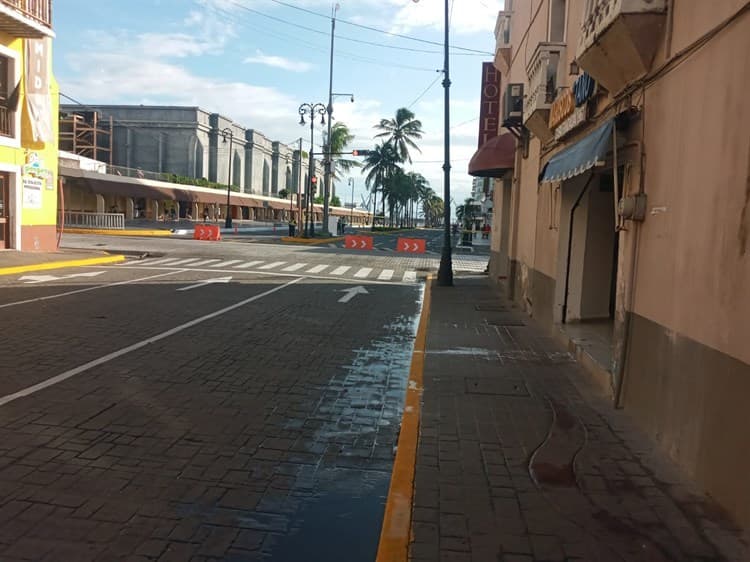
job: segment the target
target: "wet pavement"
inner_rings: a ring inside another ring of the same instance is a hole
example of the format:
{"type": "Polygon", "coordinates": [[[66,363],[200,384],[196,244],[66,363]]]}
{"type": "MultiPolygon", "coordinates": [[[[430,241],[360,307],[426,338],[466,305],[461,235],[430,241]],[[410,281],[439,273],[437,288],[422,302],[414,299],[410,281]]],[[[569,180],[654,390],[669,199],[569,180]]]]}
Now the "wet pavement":
{"type": "Polygon", "coordinates": [[[750,559],[747,542],[713,502],[700,493],[622,411],[615,411],[572,357],[530,319],[487,287],[486,277],[457,279],[454,287],[433,287],[426,353],[422,413],[416,465],[409,559],[415,561],[485,562],[653,562],[722,561],[745,562],[750,559]]]}
{"type": "Polygon", "coordinates": [[[0,561],[25,560],[254,560],[273,561],[374,560],[382,521],[422,293],[422,284],[365,284],[369,292],[341,304],[342,292],[352,286],[351,280],[296,279],[252,272],[235,273],[231,282],[179,291],[216,275],[202,270],[150,271],[127,267],[102,266],[96,279],[63,278],[82,269],[54,270],[57,280],[29,286],[15,278],[3,279],[1,307],[4,337],[0,342],[0,356],[13,359],[0,365],[0,561]]]}

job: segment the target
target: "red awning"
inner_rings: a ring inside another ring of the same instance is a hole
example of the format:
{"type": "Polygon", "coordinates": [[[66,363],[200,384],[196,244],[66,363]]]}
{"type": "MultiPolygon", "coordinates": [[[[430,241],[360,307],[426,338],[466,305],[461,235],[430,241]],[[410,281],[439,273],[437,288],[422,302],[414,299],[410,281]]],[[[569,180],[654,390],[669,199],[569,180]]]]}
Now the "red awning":
{"type": "Polygon", "coordinates": [[[515,137],[509,133],[505,133],[491,139],[482,145],[474,154],[469,163],[468,169],[468,173],[473,176],[480,177],[500,177],[508,171],[514,169],[516,142],[515,137]]]}

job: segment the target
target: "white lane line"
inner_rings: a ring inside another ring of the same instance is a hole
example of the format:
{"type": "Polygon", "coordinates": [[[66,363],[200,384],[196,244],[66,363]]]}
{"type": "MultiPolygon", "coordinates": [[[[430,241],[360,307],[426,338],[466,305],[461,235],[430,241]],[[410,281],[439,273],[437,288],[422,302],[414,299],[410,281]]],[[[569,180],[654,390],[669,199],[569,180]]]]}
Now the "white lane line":
{"type": "Polygon", "coordinates": [[[273,262],[269,264],[259,267],[259,269],[264,270],[272,269],[282,265],[286,263],[287,262],[281,261],[279,262],[273,262]]]}
{"type": "Polygon", "coordinates": [[[176,266],[180,266],[190,264],[194,262],[200,261],[200,258],[190,258],[188,259],[184,259],[170,264],[169,263],[170,267],[176,266]]]}
{"type": "MultiPolygon", "coordinates": [[[[210,267],[215,268],[226,267],[230,265],[239,263],[243,260],[227,260],[210,266],[210,267]]],[[[192,264],[191,267],[195,267],[195,264],[192,264]]]]}
{"type": "Polygon", "coordinates": [[[406,271],[403,275],[403,282],[416,282],[417,278],[416,273],[415,271],[406,271]]]}
{"type": "Polygon", "coordinates": [[[84,372],[146,346],[164,339],[197,325],[258,300],[273,293],[283,289],[302,280],[300,277],[259,294],[185,323],[176,327],[101,357],[14,393],[0,398],[0,407],[20,398],[25,397],[44,389],[57,384],[84,372]]]}
{"type": "Polygon", "coordinates": [[[379,280],[388,281],[392,278],[394,274],[394,270],[388,269],[386,269],[381,272],[377,278],[379,280]]]}
{"type": "Polygon", "coordinates": [[[330,272],[330,275],[342,275],[352,267],[350,266],[340,266],[330,272]]]}
{"type": "Polygon", "coordinates": [[[191,264],[191,267],[195,267],[204,266],[213,262],[221,261],[218,259],[207,259],[202,261],[201,261],[191,264]]]}
{"type": "Polygon", "coordinates": [[[313,273],[313,274],[322,272],[322,271],[331,266],[326,264],[324,265],[317,265],[309,269],[306,273],[313,273]]]}
{"type": "Polygon", "coordinates": [[[264,261],[250,261],[245,263],[244,263],[235,267],[235,269],[243,269],[253,267],[260,264],[264,263],[264,261]]]}
{"type": "Polygon", "coordinates": [[[372,268],[366,268],[366,267],[358,270],[354,275],[355,278],[366,278],[372,272],[372,268]]]}
{"type": "Polygon", "coordinates": [[[0,309],[13,306],[48,300],[95,290],[145,281],[184,272],[186,270],[175,270],[164,273],[135,279],[100,285],[46,296],[3,304],[0,305],[0,309]]]}
{"type": "Polygon", "coordinates": [[[297,271],[298,270],[303,268],[308,265],[305,263],[297,263],[295,264],[282,269],[282,271],[289,272],[297,271]]]}

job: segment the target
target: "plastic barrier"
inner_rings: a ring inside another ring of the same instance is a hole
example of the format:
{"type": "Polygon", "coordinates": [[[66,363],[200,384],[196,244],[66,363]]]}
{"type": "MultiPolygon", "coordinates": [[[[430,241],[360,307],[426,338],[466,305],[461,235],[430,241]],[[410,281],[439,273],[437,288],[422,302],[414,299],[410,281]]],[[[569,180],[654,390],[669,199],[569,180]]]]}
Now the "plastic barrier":
{"type": "Polygon", "coordinates": [[[425,239],[417,238],[419,239],[407,238],[399,238],[397,244],[397,252],[416,253],[425,253],[426,249],[426,243],[425,239]]]}
{"type": "Polygon", "coordinates": [[[219,225],[213,225],[199,224],[195,226],[193,240],[200,240],[217,241],[221,240],[221,234],[219,225]]]}
{"type": "Polygon", "coordinates": [[[344,246],[349,249],[368,250],[373,250],[373,238],[369,236],[345,235],[345,242],[344,246]]]}

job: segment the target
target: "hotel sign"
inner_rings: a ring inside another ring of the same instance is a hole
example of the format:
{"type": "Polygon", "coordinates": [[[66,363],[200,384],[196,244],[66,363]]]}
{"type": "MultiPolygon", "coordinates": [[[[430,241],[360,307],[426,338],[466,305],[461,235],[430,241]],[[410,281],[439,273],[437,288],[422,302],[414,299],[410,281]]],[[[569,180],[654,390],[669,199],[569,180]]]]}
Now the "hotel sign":
{"type": "Polygon", "coordinates": [[[501,77],[500,73],[491,62],[485,62],[482,66],[482,82],[480,115],[479,126],[478,149],[487,141],[497,136],[500,123],[500,88],[501,77]]]}
{"type": "Polygon", "coordinates": [[[549,125],[550,129],[554,130],[554,136],[557,141],[574,129],[586,122],[588,102],[594,94],[597,85],[590,75],[585,73],[574,82],[573,88],[564,90],[553,103],[550,110],[549,125]]]}
{"type": "Polygon", "coordinates": [[[552,105],[550,110],[549,123],[550,129],[554,129],[560,125],[568,116],[572,114],[575,108],[575,101],[572,90],[566,88],[555,100],[552,105]]]}

